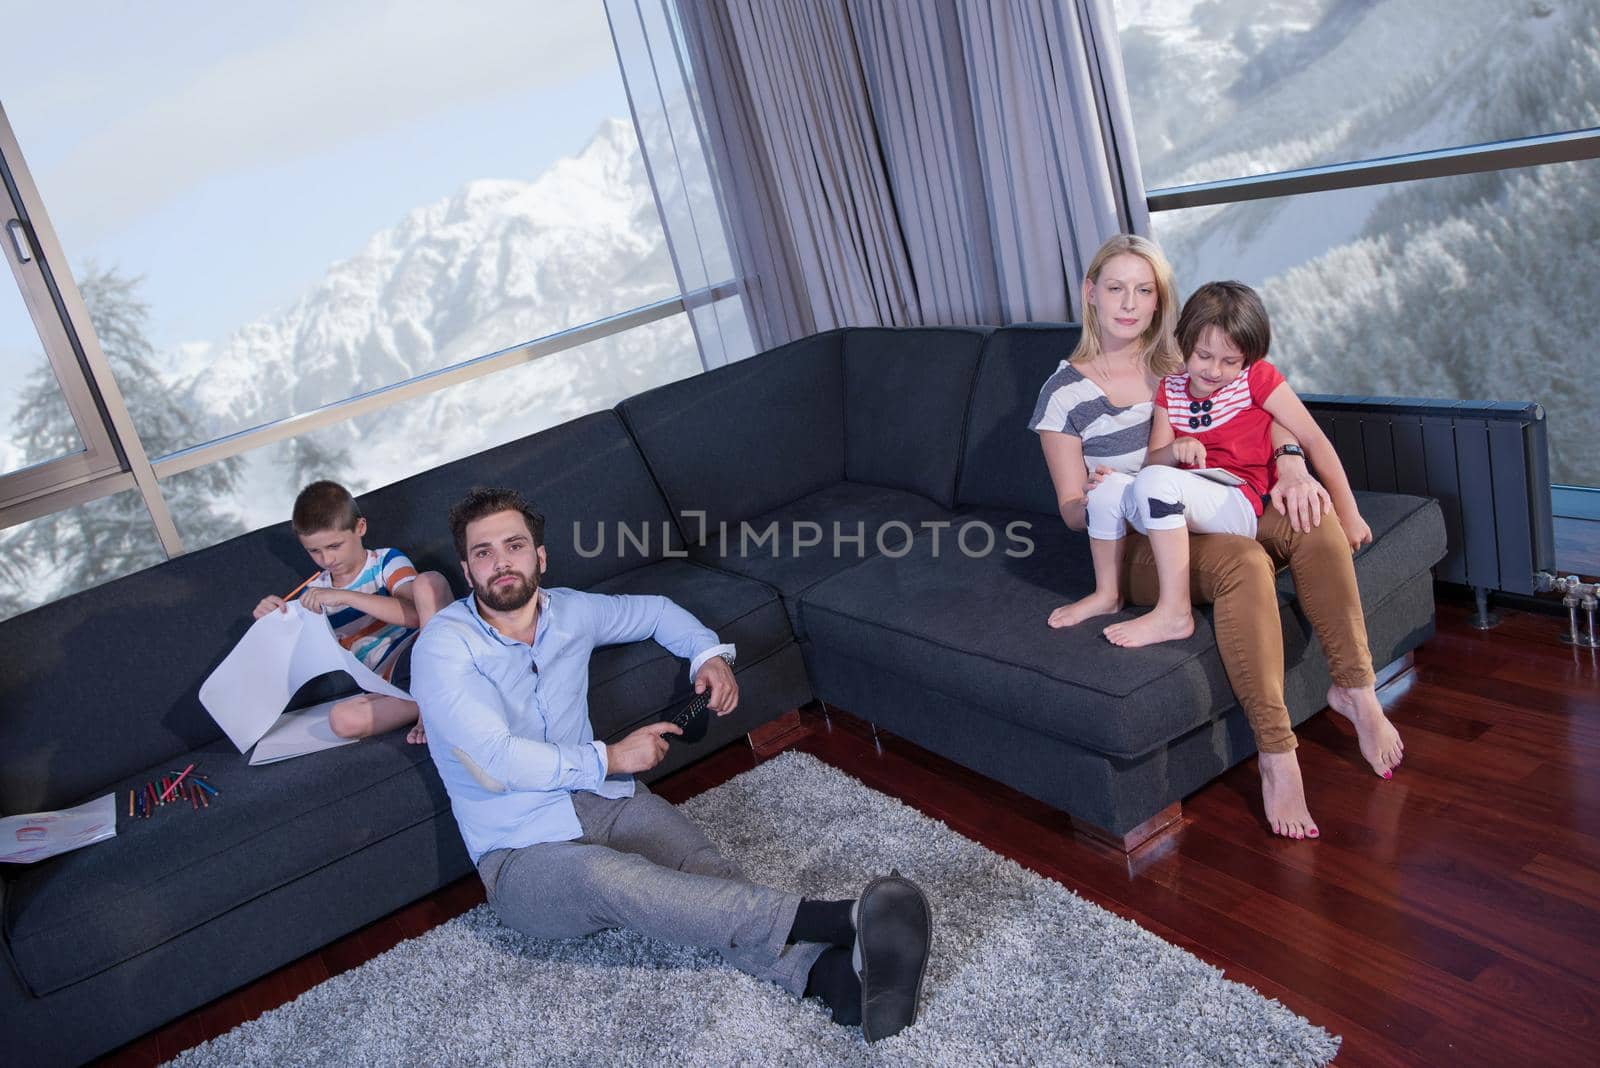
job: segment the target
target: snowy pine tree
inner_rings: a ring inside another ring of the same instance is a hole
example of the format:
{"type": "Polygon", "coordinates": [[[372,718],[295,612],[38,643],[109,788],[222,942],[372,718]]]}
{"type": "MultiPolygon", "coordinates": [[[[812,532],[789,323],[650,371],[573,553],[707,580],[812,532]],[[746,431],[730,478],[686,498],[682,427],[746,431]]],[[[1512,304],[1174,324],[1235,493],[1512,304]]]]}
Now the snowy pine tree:
{"type": "MultiPolygon", "coordinates": [[[[0,603],[0,614],[6,615],[160,562],[164,557],[142,498],[136,492],[126,491],[26,523],[0,537],[0,573],[11,589],[28,591],[29,598],[14,593],[0,603]]],[[[204,440],[203,430],[183,397],[168,389],[154,363],[154,352],[147,335],[148,308],[137,296],[139,280],[90,264],[78,282],[92,326],[125,399],[147,453],[153,458],[204,440]]],[[[208,465],[164,481],[163,494],[183,537],[207,544],[240,532],[241,524],[224,508],[237,480],[238,459],[208,465]]],[[[13,415],[16,437],[32,455],[60,455],[81,449],[77,431],[59,404],[48,403],[60,390],[51,370],[42,368],[31,376],[13,415]]]]}

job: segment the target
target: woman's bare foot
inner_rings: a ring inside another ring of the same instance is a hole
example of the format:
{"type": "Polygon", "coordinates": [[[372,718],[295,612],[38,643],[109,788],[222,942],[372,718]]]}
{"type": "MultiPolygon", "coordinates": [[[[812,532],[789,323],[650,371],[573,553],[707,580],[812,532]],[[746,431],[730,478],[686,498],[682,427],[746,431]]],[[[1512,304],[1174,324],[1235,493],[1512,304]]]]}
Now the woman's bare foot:
{"type": "Polygon", "coordinates": [[[1122,599],[1116,593],[1104,593],[1097,590],[1088,596],[1056,608],[1049,616],[1048,623],[1051,628],[1065,628],[1096,616],[1114,613],[1122,608],[1122,599]]]}
{"type": "Polygon", "coordinates": [[[1274,833],[1283,837],[1298,839],[1319,837],[1320,833],[1309,813],[1305,798],[1303,782],[1295,750],[1279,753],[1261,753],[1258,757],[1265,813],[1274,833]]]}
{"type": "Polygon", "coordinates": [[[1336,685],[1329,688],[1327,699],[1330,708],[1349,719],[1356,728],[1362,755],[1381,777],[1391,780],[1394,767],[1398,766],[1403,758],[1403,744],[1397,731],[1389,721],[1371,686],[1356,688],[1341,687],[1336,685]]]}
{"type": "Polygon", "coordinates": [[[1126,648],[1133,648],[1166,642],[1186,639],[1193,634],[1194,626],[1192,613],[1185,613],[1181,615],[1164,613],[1158,610],[1154,610],[1133,620],[1111,625],[1104,629],[1103,635],[1113,644],[1126,648]]]}

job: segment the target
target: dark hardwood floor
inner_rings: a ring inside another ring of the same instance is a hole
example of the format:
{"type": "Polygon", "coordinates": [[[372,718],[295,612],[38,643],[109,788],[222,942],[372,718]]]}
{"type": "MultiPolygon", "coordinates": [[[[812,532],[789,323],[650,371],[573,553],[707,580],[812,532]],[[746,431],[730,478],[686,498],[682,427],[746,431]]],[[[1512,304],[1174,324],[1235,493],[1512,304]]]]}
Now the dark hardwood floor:
{"type": "MultiPolygon", "coordinates": [[[[1187,799],[1182,826],[1127,857],[1074,835],[1065,815],[842,714],[805,713],[809,731],[787,746],[815,755],[1197,955],[1345,1038],[1337,1064],[1591,1065],[1600,1046],[1600,673],[1595,652],[1560,645],[1556,617],[1507,610],[1500,628],[1481,633],[1466,626],[1470,605],[1441,601],[1438,634],[1418,652],[1414,668],[1384,688],[1383,699],[1406,741],[1406,761],[1392,782],[1379,781],[1360,760],[1352,731],[1325,712],[1302,727],[1300,754],[1321,841],[1289,842],[1270,837],[1263,820],[1253,760],[1187,799]]],[[[217,1034],[484,901],[481,886],[471,878],[457,883],[116,1052],[107,1063],[151,1065],[217,1034]]],[[[724,749],[655,787],[676,802],[713,787],[763,759],[739,745],[724,749]]]]}

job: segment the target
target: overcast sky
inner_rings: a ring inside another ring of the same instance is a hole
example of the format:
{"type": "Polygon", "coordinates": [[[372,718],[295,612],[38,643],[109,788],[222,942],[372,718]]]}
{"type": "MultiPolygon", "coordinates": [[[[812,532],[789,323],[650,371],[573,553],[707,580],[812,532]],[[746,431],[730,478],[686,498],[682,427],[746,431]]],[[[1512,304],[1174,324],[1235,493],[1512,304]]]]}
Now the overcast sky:
{"type": "Polygon", "coordinates": [[[187,2],[43,4],[5,0],[8,54],[0,75],[0,97],[74,270],[90,259],[144,276],[158,346],[216,339],[297,296],[334,262],[355,252],[369,235],[476,178],[534,178],[553,160],[580,150],[605,116],[628,114],[601,0],[465,0],[459,3],[382,0],[226,5],[187,2]]]}

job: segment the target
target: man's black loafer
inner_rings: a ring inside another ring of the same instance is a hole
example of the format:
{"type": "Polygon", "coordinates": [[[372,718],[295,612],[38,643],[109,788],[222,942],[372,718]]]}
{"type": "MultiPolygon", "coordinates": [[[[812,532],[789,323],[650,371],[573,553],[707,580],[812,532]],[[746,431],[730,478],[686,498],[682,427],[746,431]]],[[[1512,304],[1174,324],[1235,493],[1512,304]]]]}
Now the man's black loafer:
{"type": "Polygon", "coordinates": [[[897,872],[872,880],[860,895],[856,911],[855,961],[862,985],[862,1033],[869,1043],[897,1034],[915,1020],[931,944],[932,924],[930,905],[920,889],[897,872]]]}

